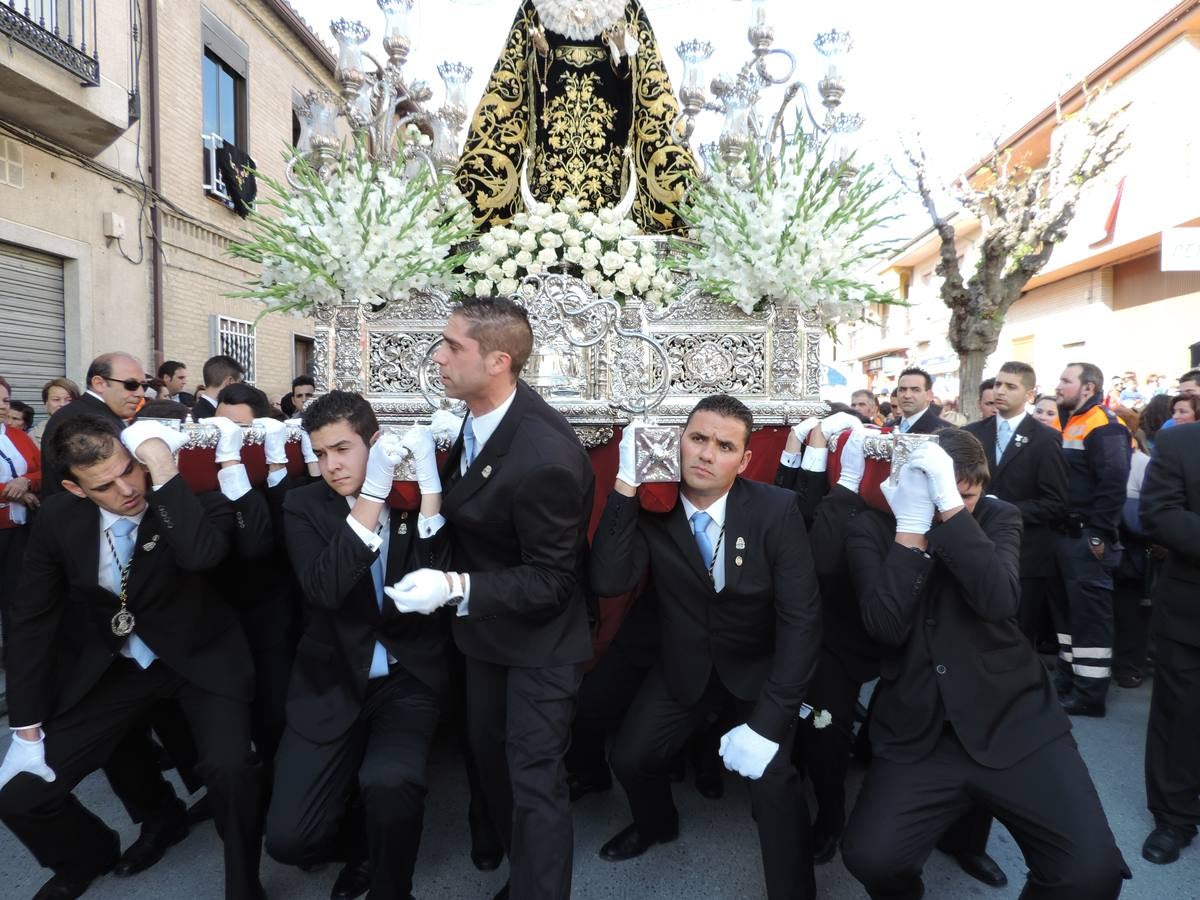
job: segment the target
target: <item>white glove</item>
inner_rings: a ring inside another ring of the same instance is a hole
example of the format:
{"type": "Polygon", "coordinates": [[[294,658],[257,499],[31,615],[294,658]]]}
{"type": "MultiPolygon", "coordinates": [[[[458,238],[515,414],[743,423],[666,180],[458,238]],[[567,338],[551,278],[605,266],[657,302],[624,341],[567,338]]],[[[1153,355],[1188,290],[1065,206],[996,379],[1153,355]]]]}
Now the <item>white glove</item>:
{"type": "Polygon", "coordinates": [[[719,752],[727,769],[752,780],[759,779],[779,750],[779,744],[760,735],[747,724],[742,724],[729,731],[720,739],[719,752]]]}
{"type": "Polygon", "coordinates": [[[13,777],[20,773],[27,773],[38,776],[48,783],[56,780],[56,773],[45,763],[44,733],[35,741],[28,741],[21,738],[14,732],[10,746],[0,767],[0,788],[4,787],[13,777]]]}
{"type": "Polygon", "coordinates": [[[619,446],[619,462],[617,478],[629,485],[636,488],[641,484],[636,475],[635,452],[635,427],[645,424],[644,420],[636,419],[631,421],[624,429],[619,446]]]}
{"type": "Polygon", "coordinates": [[[141,421],[136,420],[121,432],[121,441],[129,451],[139,462],[143,461],[138,454],[138,450],[146,441],[156,439],[163,441],[174,455],[188,442],[188,435],[181,430],[172,429],[160,422],[147,420],[141,421]]]}
{"type": "Polygon", "coordinates": [[[908,466],[922,472],[928,480],[930,494],[938,510],[942,512],[964,505],[958,489],[953,460],[937,443],[925,442],[915,450],[908,462],[908,466]]]}
{"type": "Polygon", "coordinates": [[[411,454],[414,461],[420,494],[437,494],[443,491],[437,467],[435,441],[430,426],[414,425],[401,438],[401,446],[411,454]]]}
{"type": "Polygon", "coordinates": [[[423,568],[406,574],[396,585],[384,588],[385,592],[394,602],[398,611],[402,613],[418,613],[427,615],[445,605],[450,600],[450,588],[445,571],[423,568]]]}
{"type": "Polygon", "coordinates": [[[287,425],[283,422],[271,417],[258,417],[253,420],[253,424],[264,431],[264,446],[265,460],[267,464],[287,464],[286,446],[288,431],[287,425]]]}
{"type": "Polygon", "coordinates": [[[911,463],[902,469],[898,484],[893,486],[889,479],[884,482],[881,488],[896,520],[897,532],[923,535],[928,532],[934,518],[935,508],[925,473],[913,468],[911,463]]]}
{"type": "Polygon", "coordinates": [[[805,442],[812,430],[820,425],[820,420],[815,417],[810,417],[791,427],[791,430],[802,446],[805,442]]]}
{"type": "Polygon", "coordinates": [[[318,463],[319,460],[313,448],[310,434],[301,428],[300,432],[301,450],[301,454],[305,464],[318,463]]]}
{"type": "Polygon", "coordinates": [[[368,458],[365,480],[360,492],[361,496],[382,503],[386,501],[392,490],[396,467],[402,463],[408,452],[402,447],[400,436],[392,433],[382,434],[371,447],[368,458]]]}
{"type": "Polygon", "coordinates": [[[832,444],[835,436],[846,430],[858,431],[865,427],[861,420],[856,416],[849,413],[839,412],[826,417],[820,421],[820,428],[828,443],[832,444]]]}
{"type": "Polygon", "coordinates": [[[864,443],[867,432],[865,428],[853,430],[842,449],[840,459],[841,469],[838,484],[843,487],[855,493],[859,491],[865,470],[864,443]]]}
{"type": "Polygon", "coordinates": [[[439,409],[433,412],[431,419],[430,429],[436,443],[440,443],[444,445],[452,444],[457,438],[462,429],[463,419],[447,409],[439,409]]]}
{"type": "Polygon", "coordinates": [[[217,428],[220,434],[215,453],[215,462],[219,464],[225,462],[241,462],[241,451],[244,435],[242,427],[228,418],[215,416],[208,419],[207,423],[217,428]]]}

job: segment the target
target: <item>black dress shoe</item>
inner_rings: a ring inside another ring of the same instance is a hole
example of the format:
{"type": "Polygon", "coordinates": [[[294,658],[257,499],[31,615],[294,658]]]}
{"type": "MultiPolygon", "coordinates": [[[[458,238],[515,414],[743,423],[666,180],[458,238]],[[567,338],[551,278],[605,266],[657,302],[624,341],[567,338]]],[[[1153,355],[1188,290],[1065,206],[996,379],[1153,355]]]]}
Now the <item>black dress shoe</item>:
{"type": "Polygon", "coordinates": [[[1104,718],[1106,711],[1105,704],[1084,701],[1077,696],[1071,696],[1062,702],[1062,709],[1072,716],[1097,717],[1104,718]]]}
{"type": "Polygon", "coordinates": [[[480,871],[492,871],[498,868],[504,857],[504,851],[490,820],[472,803],[468,810],[468,820],[471,842],[470,854],[473,865],[480,871]]]}
{"type": "Polygon", "coordinates": [[[841,834],[814,834],[813,845],[813,862],[817,865],[822,865],[831,861],[836,855],[841,834]]]}
{"type": "Polygon", "coordinates": [[[1180,828],[1169,825],[1159,825],[1147,836],[1142,849],[1142,856],[1149,862],[1162,865],[1174,862],[1179,858],[1181,848],[1187,846],[1191,843],[1193,835],[1180,828]]]}
{"type": "Polygon", "coordinates": [[[114,831],[113,836],[113,850],[112,855],[99,871],[90,876],[68,875],[64,873],[58,873],[45,882],[34,896],[32,900],[74,900],[83,895],[94,880],[111,871],[119,859],[119,841],[114,831]]]}
{"type": "Polygon", "coordinates": [[[144,826],[138,839],[124,851],[114,870],[115,876],[128,877],[149,869],[161,860],[169,848],[185,839],[190,831],[185,818],[181,817],[171,823],[153,828],[144,826]]]}
{"type": "Polygon", "coordinates": [[[352,900],[366,893],[370,887],[370,878],[371,874],[369,861],[363,861],[347,863],[338,874],[330,894],[331,900],[352,900]]]}
{"type": "Polygon", "coordinates": [[[610,771],[606,770],[586,771],[569,774],[567,779],[570,801],[575,802],[587,794],[605,792],[612,789],[612,777],[610,771]]]}
{"type": "Polygon", "coordinates": [[[695,785],[698,792],[707,799],[721,799],[724,794],[723,778],[721,772],[705,769],[697,769],[695,777],[695,785]]]}
{"type": "Polygon", "coordinates": [[[210,799],[207,793],[187,809],[187,825],[194,826],[213,818],[213,813],[210,799]]]}
{"type": "Polygon", "coordinates": [[[631,859],[641,855],[654,844],[671,842],[678,838],[678,826],[671,831],[656,838],[647,838],[642,835],[635,823],[624,829],[602,846],[599,852],[600,857],[606,861],[615,862],[631,859]]]}
{"type": "Polygon", "coordinates": [[[952,855],[964,872],[973,878],[989,886],[998,888],[1006,886],[1009,881],[1000,866],[987,854],[956,853],[952,855]]]}

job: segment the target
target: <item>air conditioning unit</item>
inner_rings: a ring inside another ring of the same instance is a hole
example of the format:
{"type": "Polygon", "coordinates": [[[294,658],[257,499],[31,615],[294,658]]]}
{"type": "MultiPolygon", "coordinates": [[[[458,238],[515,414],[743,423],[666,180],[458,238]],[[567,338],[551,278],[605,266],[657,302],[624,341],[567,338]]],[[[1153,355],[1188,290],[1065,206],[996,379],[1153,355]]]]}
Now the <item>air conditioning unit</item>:
{"type": "Polygon", "coordinates": [[[232,209],[233,204],[225,185],[217,164],[217,150],[223,146],[224,142],[221,136],[215,133],[202,135],[203,147],[203,188],[208,195],[218,198],[232,209]]]}

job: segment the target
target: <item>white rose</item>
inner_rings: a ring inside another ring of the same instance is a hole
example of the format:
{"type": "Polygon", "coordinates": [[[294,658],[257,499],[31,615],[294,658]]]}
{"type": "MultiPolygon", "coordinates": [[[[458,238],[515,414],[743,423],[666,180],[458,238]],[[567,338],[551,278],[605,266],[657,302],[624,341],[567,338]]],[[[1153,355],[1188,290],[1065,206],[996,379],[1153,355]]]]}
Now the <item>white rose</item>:
{"type": "Polygon", "coordinates": [[[643,273],[640,266],[635,262],[627,262],[623,270],[631,279],[636,280],[640,279],[643,273]]]}
{"type": "Polygon", "coordinates": [[[499,265],[493,265],[485,273],[488,279],[494,282],[500,281],[504,276],[502,269],[499,265]]]}
{"type": "Polygon", "coordinates": [[[554,210],[553,206],[551,204],[544,202],[537,202],[530,211],[532,215],[536,215],[544,219],[552,214],[554,210]]]}
{"type": "Polygon", "coordinates": [[[546,227],[546,219],[542,216],[535,214],[529,216],[528,225],[529,231],[540,232],[546,227]]]}
{"type": "Polygon", "coordinates": [[[493,282],[488,279],[483,279],[475,282],[475,295],[480,298],[489,296],[493,293],[494,286],[493,282]]]}
{"type": "Polygon", "coordinates": [[[593,234],[602,241],[610,243],[619,239],[620,235],[620,231],[617,225],[609,223],[599,223],[593,230],[593,234]]]}
{"type": "Polygon", "coordinates": [[[632,282],[629,276],[626,272],[622,271],[616,274],[613,280],[617,290],[624,294],[628,294],[632,292],[632,282]]]}
{"type": "Polygon", "coordinates": [[[543,248],[556,249],[564,245],[563,239],[559,234],[552,232],[546,232],[541,235],[539,241],[543,248]]]}
{"type": "Polygon", "coordinates": [[[619,220],[615,211],[609,207],[603,207],[598,212],[598,217],[601,222],[607,224],[614,224],[619,220]]]}
{"type": "Polygon", "coordinates": [[[602,279],[601,273],[595,269],[589,269],[583,273],[582,279],[584,283],[591,287],[594,287],[599,284],[602,279]]]}
{"type": "Polygon", "coordinates": [[[513,278],[505,278],[498,283],[497,289],[500,294],[504,296],[512,296],[517,292],[519,285],[518,281],[513,278]]]}
{"type": "Polygon", "coordinates": [[[580,210],[580,203],[574,196],[565,196],[560,201],[558,205],[559,210],[570,215],[578,214],[580,210]]]}
{"type": "Polygon", "coordinates": [[[612,281],[606,280],[602,280],[599,284],[596,289],[599,296],[605,299],[612,298],[616,292],[616,287],[612,281]]]}
{"type": "Polygon", "coordinates": [[[600,264],[606,274],[610,275],[622,269],[624,265],[624,258],[619,254],[611,251],[606,253],[601,257],[600,264]]]}
{"type": "Polygon", "coordinates": [[[619,230],[622,236],[626,237],[630,237],[638,234],[638,228],[635,222],[630,219],[624,219],[619,224],[619,230]]]}
{"type": "Polygon", "coordinates": [[[662,301],[663,297],[662,293],[657,290],[651,290],[644,293],[644,298],[646,302],[656,305],[662,301]]]}
{"type": "Polygon", "coordinates": [[[527,231],[521,234],[519,245],[523,250],[534,251],[538,248],[537,236],[533,232],[527,231]]]}
{"type": "Polygon", "coordinates": [[[518,269],[518,263],[516,259],[509,259],[504,261],[501,267],[503,275],[507,278],[513,278],[517,275],[518,269]]]}
{"type": "Polygon", "coordinates": [[[522,230],[528,228],[529,222],[529,215],[523,211],[514,215],[511,221],[512,225],[515,229],[522,230]]]}
{"type": "Polygon", "coordinates": [[[579,217],[578,224],[581,229],[591,230],[598,222],[598,217],[592,212],[585,212],[579,217]]]}
{"type": "Polygon", "coordinates": [[[583,241],[583,234],[580,230],[573,228],[568,228],[562,234],[562,239],[564,244],[569,247],[573,247],[580,246],[583,241]]]}
{"type": "Polygon", "coordinates": [[[517,253],[514,259],[519,266],[527,268],[533,261],[534,257],[530,249],[523,249],[517,253]]]}
{"type": "Polygon", "coordinates": [[[544,270],[544,265],[538,261],[532,261],[526,268],[527,274],[532,275],[540,275],[544,270]]]}
{"type": "Polygon", "coordinates": [[[575,264],[580,264],[585,254],[583,248],[579,246],[568,246],[565,252],[565,259],[569,262],[575,264]]]}
{"type": "Polygon", "coordinates": [[[558,212],[551,215],[547,220],[548,227],[555,231],[560,232],[566,229],[570,226],[570,217],[564,212],[558,212]]]}
{"type": "Polygon", "coordinates": [[[549,248],[547,248],[540,251],[537,258],[539,262],[547,266],[555,265],[558,261],[558,255],[556,250],[549,248]]]}
{"type": "Polygon", "coordinates": [[[595,270],[599,265],[599,257],[597,254],[589,252],[585,252],[578,262],[585,270],[595,270]]]}
{"type": "Polygon", "coordinates": [[[644,295],[652,286],[652,280],[644,275],[637,279],[635,286],[637,292],[644,295]]]}
{"type": "Polygon", "coordinates": [[[588,253],[598,257],[603,251],[603,246],[600,240],[595,237],[590,237],[585,240],[583,246],[588,253]]]}
{"type": "Polygon", "coordinates": [[[638,248],[634,242],[627,239],[619,240],[617,251],[628,259],[636,259],[638,248]]]}

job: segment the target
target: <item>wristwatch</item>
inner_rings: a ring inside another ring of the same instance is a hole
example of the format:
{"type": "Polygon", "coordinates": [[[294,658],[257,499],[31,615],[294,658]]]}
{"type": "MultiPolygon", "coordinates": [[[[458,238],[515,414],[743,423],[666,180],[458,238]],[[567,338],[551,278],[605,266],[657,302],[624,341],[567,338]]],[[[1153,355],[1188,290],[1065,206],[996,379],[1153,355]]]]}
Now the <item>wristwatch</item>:
{"type": "Polygon", "coordinates": [[[1098,547],[1103,546],[1104,542],[1101,538],[1096,536],[1089,537],[1089,543],[1091,547],[1098,547]]]}
{"type": "Polygon", "coordinates": [[[447,572],[449,582],[452,585],[447,602],[447,605],[457,608],[464,599],[465,591],[465,577],[459,573],[447,572]]]}

